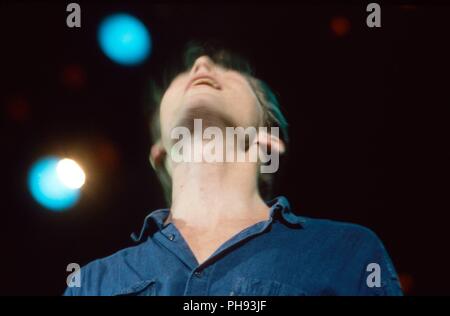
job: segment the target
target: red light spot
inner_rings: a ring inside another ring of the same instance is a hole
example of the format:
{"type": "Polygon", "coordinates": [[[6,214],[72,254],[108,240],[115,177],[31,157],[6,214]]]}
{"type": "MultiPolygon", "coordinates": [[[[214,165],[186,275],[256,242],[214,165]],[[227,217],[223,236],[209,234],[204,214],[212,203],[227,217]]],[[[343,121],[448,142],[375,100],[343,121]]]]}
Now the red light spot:
{"type": "Polygon", "coordinates": [[[63,70],[62,73],[62,80],[65,86],[69,88],[78,90],[84,87],[86,83],[86,74],[84,70],[80,65],[72,64],[70,65],[66,65],[63,70]]]}
{"type": "Polygon", "coordinates": [[[6,102],[6,114],[9,119],[16,122],[23,122],[29,119],[30,115],[30,107],[28,102],[25,98],[21,96],[17,96],[12,98],[6,102]]]}
{"type": "Polygon", "coordinates": [[[106,142],[101,142],[97,147],[97,155],[101,164],[109,169],[116,169],[120,163],[120,159],[119,154],[116,148],[113,144],[110,143],[105,141],[106,142]]]}
{"type": "Polygon", "coordinates": [[[351,26],[350,22],[346,17],[338,16],[339,17],[334,17],[331,19],[330,26],[333,33],[337,36],[341,37],[346,35],[350,30],[350,26],[351,26]]]}
{"type": "Polygon", "coordinates": [[[417,7],[418,6],[407,4],[405,5],[400,5],[400,8],[404,10],[408,10],[411,11],[416,9],[417,7]]]}
{"type": "Polygon", "coordinates": [[[400,273],[399,275],[400,283],[402,288],[405,293],[406,294],[410,293],[413,287],[414,283],[413,277],[409,274],[405,273],[400,273]]]}

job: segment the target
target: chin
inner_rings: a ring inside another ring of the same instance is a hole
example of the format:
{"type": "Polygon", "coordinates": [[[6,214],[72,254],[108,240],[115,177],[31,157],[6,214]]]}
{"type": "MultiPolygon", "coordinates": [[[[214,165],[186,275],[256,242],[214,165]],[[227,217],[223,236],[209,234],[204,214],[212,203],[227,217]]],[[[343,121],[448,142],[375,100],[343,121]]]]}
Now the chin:
{"type": "Polygon", "coordinates": [[[195,119],[202,119],[203,128],[211,126],[222,128],[229,126],[234,126],[233,121],[223,110],[225,105],[216,101],[213,104],[210,96],[196,96],[184,104],[181,110],[174,126],[184,126],[192,130],[195,119]]]}
{"type": "Polygon", "coordinates": [[[197,92],[192,92],[187,95],[183,103],[182,107],[185,108],[208,107],[219,107],[223,106],[223,100],[216,95],[207,92],[195,91],[197,92]]]}

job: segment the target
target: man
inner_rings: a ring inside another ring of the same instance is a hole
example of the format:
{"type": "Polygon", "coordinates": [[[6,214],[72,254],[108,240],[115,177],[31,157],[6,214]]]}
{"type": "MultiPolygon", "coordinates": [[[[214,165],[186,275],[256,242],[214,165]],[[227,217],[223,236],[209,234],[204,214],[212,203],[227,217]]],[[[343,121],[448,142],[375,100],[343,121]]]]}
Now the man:
{"type": "Polygon", "coordinates": [[[222,50],[212,51],[195,46],[188,49],[186,68],[176,75],[162,94],[152,124],[154,144],[151,149],[150,160],[165,189],[170,207],[152,212],[146,218],[139,236],[134,238],[138,245],[120,251],[106,258],[93,261],[81,269],[81,287],[67,288],[65,295],[356,295],[402,295],[398,279],[389,256],[378,237],[368,229],[357,225],[297,216],[284,196],[265,202],[261,193],[271,187],[273,173],[260,172],[269,153],[272,162],[286,151],[287,138],[286,121],[272,92],[263,82],[255,78],[242,60],[222,50]],[[256,160],[234,161],[177,159],[192,157],[195,145],[206,145],[213,138],[189,139],[177,156],[174,147],[180,139],[178,131],[194,132],[201,120],[201,133],[216,127],[216,138],[229,127],[257,128],[262,126],[281,129],[281,133],[273,133],[263,129],[230,146],[221,144],[215,151],[233,151],[233,155],[239,153],[266,153],[256,160]]]}

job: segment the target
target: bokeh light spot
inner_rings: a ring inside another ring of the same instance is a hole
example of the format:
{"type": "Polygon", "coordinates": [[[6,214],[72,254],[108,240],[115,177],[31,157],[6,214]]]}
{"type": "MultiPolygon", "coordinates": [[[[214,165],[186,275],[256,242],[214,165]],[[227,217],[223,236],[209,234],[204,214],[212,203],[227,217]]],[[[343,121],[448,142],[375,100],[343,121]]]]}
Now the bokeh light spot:
{"type": "Polygon", "coordinates": [[[8,118],[12,121],[20,123],[24,122],[28,120],[30,116],[30,106],[27,100],[22,96],[15,96],[17,97],[13,97],[6,101],[6,114],[8,118]]]}
{"type": "Polygon", "coordinates": [[[411,293],[412,290],[414,285],[414,281],[413,276],[407,273],[399,273],[399,279],[401,284],[402,290],[403,290],[405,294],[407,294],[411,293]]]}
{"type": "Polygon", "coordinates": [[[84,172],[78,164],[72,159],[65,158],[58,161],[56,168],[57,174],[63,184],[72,189],[78,189],[82,187],[85,181],[85,176],[84,172]]]}
{"type": "Polygon", "coordinates": [[[350,26],[351,26],[350,22],[347,17],[338,16],[332,18],[330,24],[331,29],[334,34],[339,37],[343,37],[343,36],[347,35],[350,30],[350,26]]]}
{"type": "Polygon", "coordinates": [[[148,57],[151,52],[152,46],[151,36],[146,27],[139,19],[131,15],[123,13],[119,13],[106,17],[101,23],[98,32],[98,38],[101,49],[110,59],[122,65],[136,65],[141,63],[148,57]]]}
{"type": "MultiPolygon", "coordinates": [[[[74,171],[74,165],[70,162],[68,160],[53,156],[49,156],[41,159],[34,163],[31,168],[28,175],[28,186],[32,196],[39,204],[48,209],[54,211],[61,211],[69,209],[76,204],[80,196],[80,190],[77,188],[70,188],[65,182],[71,182],[72,185],[81,183],[79,171],[74,171]],[[58,172],[58,165],[62,172],[58,172]],[[62,179],[66,178],[63,183],[62,179]],[[66,170],[72,170],[69,172],[66,170]]],[[[84,172],[83,174],[83,184],[84,182],[84,172]]]]}
{"type": "Polygon", "coordinates": [[[84,69],[80,65],[74,64],[65,65],[62,71],[62,78],[61,78],[64,85],[69,88],[75,90],[79,90],[83,88],[86,84],[86,73],[84,69]]]}

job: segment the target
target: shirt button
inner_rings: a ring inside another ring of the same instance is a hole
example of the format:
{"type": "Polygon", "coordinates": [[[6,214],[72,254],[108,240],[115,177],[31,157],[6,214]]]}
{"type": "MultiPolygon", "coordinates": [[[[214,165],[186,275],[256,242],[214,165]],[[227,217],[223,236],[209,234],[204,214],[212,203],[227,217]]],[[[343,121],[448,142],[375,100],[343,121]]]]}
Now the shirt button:
{"type": "Polygon", "coordinates": [[[202,276],[202,272],[201,271],[198,271],[194,272],[194,275],[198,278],[200,278],[202,276]]]}
{"type": "Polygon", "coordinates": [[[174,234],[170,234],[168,237],[170,241],[173,241],[175,237],[174,234]]]}

